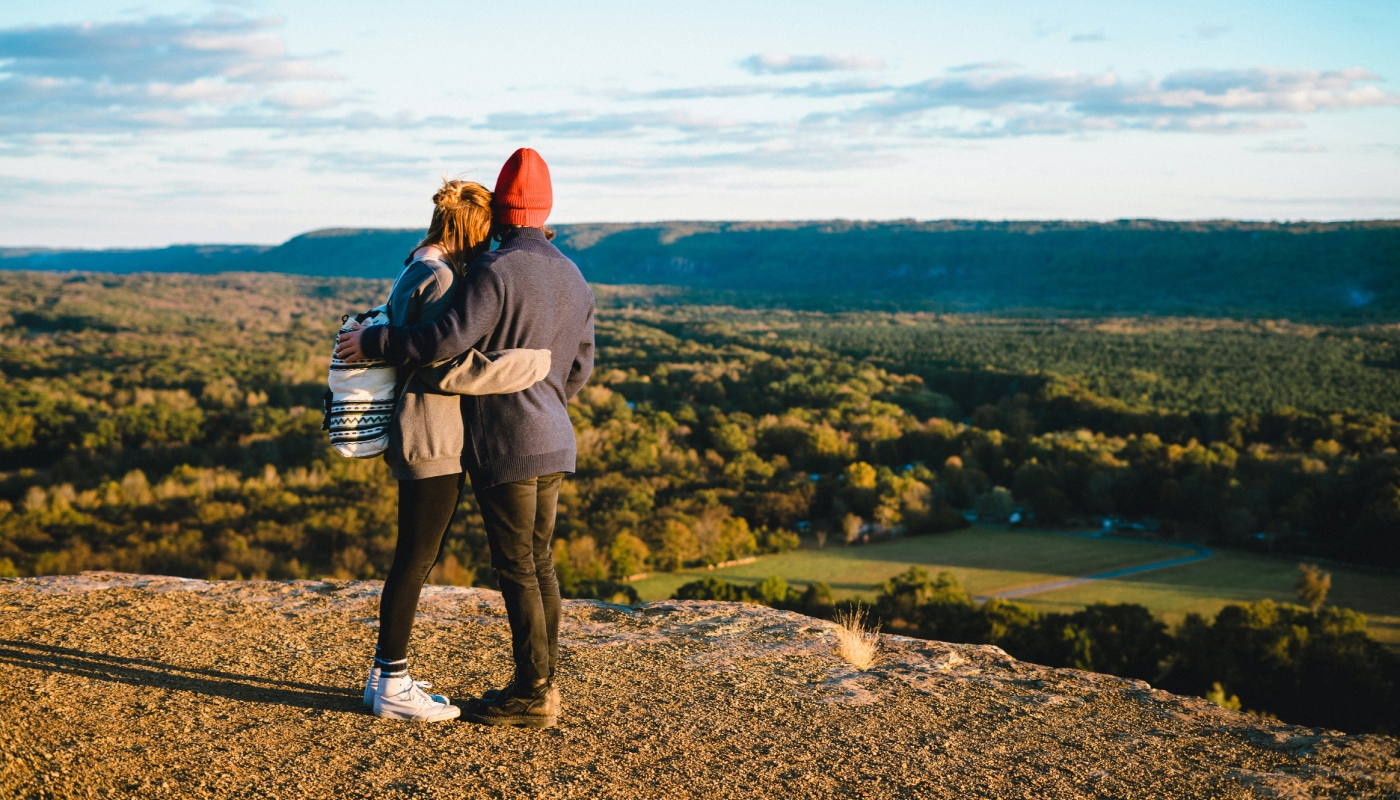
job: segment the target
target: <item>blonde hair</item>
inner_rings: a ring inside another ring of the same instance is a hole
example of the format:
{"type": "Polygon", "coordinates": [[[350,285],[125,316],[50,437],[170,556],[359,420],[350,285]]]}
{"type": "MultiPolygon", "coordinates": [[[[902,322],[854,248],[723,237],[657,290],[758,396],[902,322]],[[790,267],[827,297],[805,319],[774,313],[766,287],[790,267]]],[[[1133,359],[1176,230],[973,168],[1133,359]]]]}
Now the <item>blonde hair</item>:
{"type": "Polygon", "coordinates": [[[458,274],[462,273],[474,258],[489,249],[492,225],[492,193],[483,186],[473,181],[446,180],[433,197],[434,209],[427,233],[410,254],[425,246],[436,245],[446,252],[444,259],[458,274]]]}

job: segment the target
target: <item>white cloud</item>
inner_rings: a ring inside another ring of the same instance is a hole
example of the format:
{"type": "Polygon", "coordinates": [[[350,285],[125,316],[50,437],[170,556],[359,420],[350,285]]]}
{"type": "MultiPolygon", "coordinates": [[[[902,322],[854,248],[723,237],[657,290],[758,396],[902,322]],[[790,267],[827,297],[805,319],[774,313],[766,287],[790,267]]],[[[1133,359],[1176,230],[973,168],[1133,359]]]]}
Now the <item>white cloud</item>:
{"type": "Polygon", "coordinates": [[[846,54],[810,55],[794,55],[769,53],[752,55],[740,62],[742,68],[754,74],[773,74],[799,72],[883,70],[885,66],[884,61],[874,56],[846,54]]]}
{"type": "Polygon", "coordinates": [[[303,111],[324,109],[335,106],[337,102],[319,88],[313,87],[299,87],[273,93],[266,98],[266,102],[275,107],[291,111],[303,111]]]}
{"type": "Polygon", "coordinates": [[[1365,153],[1382,153],[1396,156],[1400,156],[1400,144],[1379,142],[1369,142],[1358,145],[1359,151],[1365,153]]]}
{"type": "Polygon", "coordinates": [[[706,163],[789,164],[849,163],[852,154],[869,147],[894,148],[938,138],[955,140],[1099,134],[1127,131],[1229,135],[1258,135],[1298,129],[1303,115],[1348,109],[1400,106],[1400,96],[1377,87],[1378,76],[1359,67],[1339,70],[1287,70],[1264,67],[1238,70],[1186,70],[1160,77],[1126,79],[1114,72],[1030,72],[1002,60],[956,66],[926,81],[901,85],[872,80],[818,82],[800,86],[758,82],[616,93],[611,98],[631,104],[628,110],[582,109],[488,115],[478,128],[561,139],[625,139],[658,146],[701,145],[699,153],[677,151],[649,163],[706,163]],[[718,98],[760,97],[772,98],[754,118],[701,115],[685,108],[662,108],[655,105],[718,98]],[[800,157],[802,149],[821,155],[814,159],[800,157]]]}
{"type": "Polygon", "coordinates": [[[856,138],[877,132],[905,137],[997,137],[1107,132],[1119,130],[1229,134],[1256,134],[1301,127],[1298,116],[1329,111],[1400,105],[1400,96],[1377,87],[1378,76],[1364,69],[1288,70],[1264,67],[1236,70],[1185,70],[1162,77],[1126,80],[1114,72],[1027,72],[1004,60],[954,66],[943,75],[912,84],[893,85],[875,80],[813,83],[798,87],[756,83],[677,88],[616,96],[633,102],[762,96],[812,100],[869,97],[863,104],[836,110],[811,110],[786,122],[746,123],[726,118],[701,119],[677,110],[640,111],[618,114],[577,112],[490,116],[484,127],[568,137],[621,135],[634,136],[647,132],[685,132],[704,139],[743,134],[750,139],[787,138],[799,132],[825,131],[830,136],[856,138]]]}
{"type": "Polygon", "coordinates": [[[19,76],[71,78],[118,83],[137,83],[156,80],[178,82],[217,76],[232,80],[243,80],[245,71],[277,66],[296,59],[287,56],[282,40],[270,30],[280,24],[278,20],[246,18],[227,14],[217,14],[198,20],[170,17],[155,17],[137,21],[23,27],[0,30],[0,58],[7,61],[6,71],[19,76]]]}
{"type": "Polygon", "coordinates": [[[901,156],[872,144],[859,145],[829,144],[816,141],[805,141],[798,143],[769,143],[758,146],[716,152],[692,153],[669,151],[661,154],[609,159],[590,158],[585,166],[593,168],[601,167],[625,170],[629,180],[635,180],[636,171],[683,169],[701,169],[738,166],[770,170],[790,170],[807,172],[864,168],[889,167],[903,160],[901,156]]]}
{"type": "Polygon", "coordinates": [[[0,137],[44,133],[103,134],[159,129],[277,127],[335,124],[333,119],[308,120],[306,112],[334,108],[339,102],[324,91],[304,84],[337,80],[341,77],[307,58],[289,55],[281,38],[274,31],[280,21],[219,13],[200,19],[156,17],[133,21],[19,27],[0,31],[0,137]]]}
{"type": "Polygon", "coordinates": [[[675,100],[739,98],[766,95],[795,97],[824,98],[889,91],[893,86],[877,80],[848,80],[812,83],[801,86],[784,86],[772,84],[729,84],[671,88],[642,93],[620,92],[612,95],[621,100],[675,100]]]}
{"type": "Polygon", "coordinates": [[[623,113],[594,113],[581,111],[490,114],[479,127],[490,130],[539,134],[562,138],[633,137],[649,132],[677,133],[707,136],[717,134],[734,135],[755,126],[727,117],[701,117],[680,111],[658,111],[623,113]]]}
{"type": "Polygon", "coordinates": [[[1015,135],[1127,129],[1219,133],[1259,132],[1299,126],[1297,119],[1263,119],[1258,115],[1299,115],[1324,111],[1400,105],[1400,96],[1373,85],[1376,75],[1359,68],[1327,71],[1257,68],[1244,70],[1197,70],[1174,73],[1162,79],[1122,80],[1115,72],[1079,73],[976,72],[939,77],[893,90],[890,94],[858,108],[833,116],[837,121],[891,124],[915,122],[936,111],[955,110],[982,112],[984,119],[963,129],[961,135],[1015,135]]]}
{"type": "Polygon", "coordinates": [[[391,176],[421,172],[431,163],[431,159],[424,156],[378,151],[361,151],[357,150],[315,154],[310,158],[309,169],[315,172],[380,174],[391,176]]]}
{"type": "MultiPolygon", "coordinates": [[[[1245,70],[1196,70],[1170,74],[1158,86],[1145,88],[1139,102],[1171,109],[1216,109],[1232,111],[1308,113],[1325,110],[1400,105],[1400,96],[1370,84],[1380,78],[1366,69],[1354,68],[1327,71],[1257,68],[1245,70]]],[[[1126,102],[1134,102],[1139,98],[1128,98],[1126,102]]]]}
{"type": "Polygon", "coordinates": [[[994,61],[987,61],[977,62],[950,67],[947,71],[952,73],[986,71],[996,71],[1020,68],[1021,65],[1015,62],[1007,60],[998,60],[994,61]]]}
{"type": "Polygon", "coordinates": [[[727,98],[746,97],[769,94],[780,91],[781,87],[762,84],[726,84],[671,88],[642,93],[623,92],[616,95],[619,99],[634,100],[680,100],[710,98],[727,98]]]}
{"type": "Polygon", "coordinates": [[[1317,143],[1297,140],[1293,141],[1268,141],[1252,149],[1256,152],[1273,153],[1296,153],[1305,154],[1329,152],[1329,148],[1317,143]]]}

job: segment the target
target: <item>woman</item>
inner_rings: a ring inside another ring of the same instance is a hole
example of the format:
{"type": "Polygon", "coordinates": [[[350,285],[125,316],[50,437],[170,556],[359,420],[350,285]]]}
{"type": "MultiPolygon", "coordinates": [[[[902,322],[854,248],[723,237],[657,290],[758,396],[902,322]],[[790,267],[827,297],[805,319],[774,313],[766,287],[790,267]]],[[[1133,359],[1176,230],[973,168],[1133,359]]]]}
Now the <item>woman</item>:
{"type": "MultiPolygon", "coordinates": [[[[407,670],[407,647],[422,586],[439,553],[443,537],[451,521],[465,479],[462,466],[463,431],[459,396],[433,392],[412,368],[400,370],[398,395],[400,402],[384,458],[399,487],[398,536],[394,560],[382,591],[378,640],[371,674],[365,686],[364,700],[378,717],[428,722],[455,719],[461,712],[444,697],[423,692],[427,685],[413,681],[407,670]]],[[[447,180],[433,198],[434,209],[428,232],[405,262],[405,267],[391,290],[388,306],[393,325],[408,325],[431,321],[442,315],[452,303],[456,284],[469,264],[490,246],[492,194],[478,183],[447,180]]]]}

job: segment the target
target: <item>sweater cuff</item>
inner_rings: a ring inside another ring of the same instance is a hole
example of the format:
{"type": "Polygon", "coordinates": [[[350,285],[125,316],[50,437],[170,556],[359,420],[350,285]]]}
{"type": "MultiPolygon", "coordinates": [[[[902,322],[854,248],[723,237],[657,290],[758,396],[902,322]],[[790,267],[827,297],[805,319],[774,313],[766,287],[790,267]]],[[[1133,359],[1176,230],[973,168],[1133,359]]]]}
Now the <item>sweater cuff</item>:
{"type": "Polygon", "coordinates": [[[365,358],[372,360],[386,360],[385,355],[388,350],[389,342],[389,325],[375,325],[365,329],[360,342],[361,350],[365,358]]]}

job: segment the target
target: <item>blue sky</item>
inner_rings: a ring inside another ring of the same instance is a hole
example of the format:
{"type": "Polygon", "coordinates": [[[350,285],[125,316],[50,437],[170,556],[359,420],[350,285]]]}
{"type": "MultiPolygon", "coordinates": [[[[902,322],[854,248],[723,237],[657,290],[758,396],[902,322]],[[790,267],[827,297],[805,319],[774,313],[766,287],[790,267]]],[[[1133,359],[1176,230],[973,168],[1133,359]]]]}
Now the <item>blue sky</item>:
{"type": "Polygon", "coordinates": [[[423,226],[436,181],[448,174],[493,183],[499,164],[518,145],[537,148],[552,165],[556,222],[692,219],[1178,218],[1333,219],[1400,217],[1400,2],[1092,3],[771,2],[409,3],[157,2],[130,6],[60,1],[0,6],[0,245],[148,246],[182,242],[275,242],[319,226],[423,226]]]}

